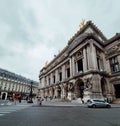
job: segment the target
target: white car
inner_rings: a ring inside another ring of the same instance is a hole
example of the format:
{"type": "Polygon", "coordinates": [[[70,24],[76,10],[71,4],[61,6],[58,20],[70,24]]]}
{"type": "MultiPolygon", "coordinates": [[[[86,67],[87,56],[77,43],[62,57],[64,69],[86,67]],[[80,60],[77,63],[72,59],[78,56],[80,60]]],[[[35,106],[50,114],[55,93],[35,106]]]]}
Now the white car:
{"type": "Polygon", "coordinates": [[[87,102],[87,106],[91,108],[101,107],[106,108],[111,108],[111,105],[107,102],[101,99],[89,99],[87,102]]]}

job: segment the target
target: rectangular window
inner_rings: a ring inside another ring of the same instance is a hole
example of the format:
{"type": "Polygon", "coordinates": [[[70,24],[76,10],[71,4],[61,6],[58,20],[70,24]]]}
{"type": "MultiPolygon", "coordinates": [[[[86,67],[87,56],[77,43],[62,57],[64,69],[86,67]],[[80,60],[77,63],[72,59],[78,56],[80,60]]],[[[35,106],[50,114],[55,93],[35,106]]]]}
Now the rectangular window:
{"type": "Polygon", "coordinates": [[[53,83],[55,83],[55,74],[53,77],[53,83]]]}
{"type": "Polygon", "coordinates": [[[83,64],[82,59],[81,59],[77,61],[77,64],[78,72],[83,71],[83,64]]]}
{"type": "Polygon", "coordinates": [[[97,57],[97,62],[98,70],[103,71],[104,69],[103,60],[97,57]]]}
{"type": "Polygon", "coordinates": [[[113,57],[109,59],[111,70],[112,74],[114,72],[116,72],[120,71],[120,68],[119,63],[116,55],[115,57],[113,57]]]}
{"type": "Polygon", "coordinates": [[[70,76],[70,68],[68,68],[67,71],[67,78],[71,77],[70,76]]]}
{"type": "Polygon", "coordinates": [[[62,72],[60,72],[59,75],[59,81],[62,81],[62,72]]]}

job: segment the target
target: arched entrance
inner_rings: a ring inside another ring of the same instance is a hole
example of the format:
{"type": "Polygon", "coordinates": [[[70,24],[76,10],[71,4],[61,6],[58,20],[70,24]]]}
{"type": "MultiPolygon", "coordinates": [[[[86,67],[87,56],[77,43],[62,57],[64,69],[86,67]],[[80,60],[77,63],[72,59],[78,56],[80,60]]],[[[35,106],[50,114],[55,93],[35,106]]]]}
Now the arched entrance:
{"type": "Polygon", "coordinates": [[[103,77],[101,80],[101,88],[102,94],[105,98],[107,95],[107,83],[105,79],[103,77]]]}
{"type": "Polygon", "coordinates": [[[81,98],[82,100],[84,93],[84,82],[80,79],[78,79],[75,84],[74,89],[74,91],[76,98],[81,98]]]}
{"type": "Polygon", "coordinates": [[[2,100],[5,100],[6,96],[6,93],[3,93],[2,96],[2,100]]]}

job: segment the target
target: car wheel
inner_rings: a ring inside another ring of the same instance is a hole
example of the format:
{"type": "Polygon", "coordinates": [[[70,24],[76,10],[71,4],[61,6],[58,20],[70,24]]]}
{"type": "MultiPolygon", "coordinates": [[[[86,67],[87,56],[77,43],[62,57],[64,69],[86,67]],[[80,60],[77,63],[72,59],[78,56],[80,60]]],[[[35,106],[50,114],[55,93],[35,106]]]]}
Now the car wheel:
{"type": "Polygon", "coordinates": [[[107,105],[107,108],[111,108],[111,106],[109,105],[107,105]]]}
{"type": "Polygon", "coordinates": [[[96,105],[91,106],[94,108],[96,108],[96,105]]]}

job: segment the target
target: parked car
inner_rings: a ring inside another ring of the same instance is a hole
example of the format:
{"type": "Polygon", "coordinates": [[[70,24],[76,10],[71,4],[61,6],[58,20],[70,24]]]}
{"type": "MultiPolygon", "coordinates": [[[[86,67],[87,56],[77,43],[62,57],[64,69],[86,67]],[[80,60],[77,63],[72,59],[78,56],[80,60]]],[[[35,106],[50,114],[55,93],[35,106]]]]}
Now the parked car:
{"type": "Polygon", "coordinates": [[[104,108],[111,108],[111,105],[107,102],[101,99],[89,99],[87,102],[87,106],[91,108],[101,107],[104,108]]]}

